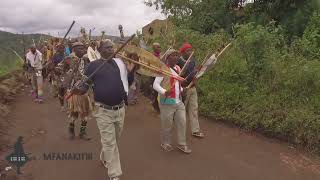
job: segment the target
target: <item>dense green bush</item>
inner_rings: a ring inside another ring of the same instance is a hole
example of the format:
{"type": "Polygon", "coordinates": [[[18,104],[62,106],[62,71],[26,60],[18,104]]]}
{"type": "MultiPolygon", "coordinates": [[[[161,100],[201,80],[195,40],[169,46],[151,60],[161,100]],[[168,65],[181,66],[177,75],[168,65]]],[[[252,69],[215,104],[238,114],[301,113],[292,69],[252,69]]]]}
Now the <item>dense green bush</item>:
{"type": "MultiPolygon", "coordinates": [[[[210,71],[199,83],[200,101],[200,110],[205,115],[221,119],[228,120],[249,130],[260,130],[270,135],[286,138],[291,142],[302,145],[310,149],[319,151],[320,143],[320,115],[319,117],[320,94],[318,90],[320,87],[320,60],[316,51],[320,48],[313,43],[306,43],[305,36],[299,46],[287,46],[284,39],[281,27],[276,27],[272,25],[265,27],[261,26],[257,26],[252,23],[243,25],[237,26],[236,34],[237,38],[234,40],[232,48],[228,51],[224,57],[220,59],[214,70],[210,71]],[[307,52],[312,51],[313,55],[304,56],[298,52],[307,52]],[[294,48],[301,49],[295,52],[294,48]],[[312,44],[313,50],[309,47],[312,44]]],[[[308,34],[315,34],[312,21],[305,34],[308,38],[308,34]]]]}
{"type": "Polygon", "coordinates": [[[205,35],[191,30],[182,29],[175,29],[173,34],[164,39],[160,38],[155,40],[161,42],[165,48],[176,39],[175,48],[179,48],[182,43],[190,42],[196,50],[196,56],[199,62],[205,57],[209,50],[216,50],[231,40],[233,45],[219,60],[215,67],[206,74],[198,83],[200,110],[203,115],[231,122],[247,130],[257,130],[271,136],[283,138],[293,143],[301,145],[313,151],[320,151],[320,50],[320,33],[319,26],[320,18],[319,14],[315,12],[301,38],[297,38],[289,45],[285,36],[286,32],[274,22],[270,22],[269,25],[264,26],[253,23],[238,25],[234,27],[235,39],[232,40],[224,30],[214,34],[205,35]]]}

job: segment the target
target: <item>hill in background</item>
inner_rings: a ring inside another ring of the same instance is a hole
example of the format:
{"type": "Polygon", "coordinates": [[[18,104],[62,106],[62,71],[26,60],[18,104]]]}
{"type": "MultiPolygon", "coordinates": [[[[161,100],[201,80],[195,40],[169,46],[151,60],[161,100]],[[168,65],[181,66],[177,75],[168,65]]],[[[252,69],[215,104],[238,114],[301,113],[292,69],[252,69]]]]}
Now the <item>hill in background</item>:
{"type": "MultiPolygon", "coordinates": [[[[23,57],[24,53],[23,54],[24,49],[28,49],[33,42],[33,38],[35,42],[35,43],[39,43],[40,38],[41,36],[41,41],[46,40],[47,40],[52,37],[51,36],[42,34],[16,34],[8,32],[2,31],[0,31],[0,76],[5,74],[10,71],[18,67],[16,66],[20,64],[21,64],[19,58],[14,54],[12,50],[15,50],[19,55],[23,57]]],[[[115,42],[119,42],[121,37],[106,35],[104,37],[110,39],[115,42]]],[[[101,37],[91,37],[94,39],[98,39],[101,37]]]]}
{"type": "Polygon", "coordinates": [[[24,47],[27,48],[32,44],[32,40],[33,38],[37,44],[41,36],[43,40],[50,37],[48,35],[34,34],[25,34],[27,35],[9,33],[9,32],[0,31],[0,75],[4,74],[9,71],[17,67],[17,65],[20,61],[18,57],[14,54],[12,50],[14,50],[18,52],[22,57],[23,55],[24,47]]]}

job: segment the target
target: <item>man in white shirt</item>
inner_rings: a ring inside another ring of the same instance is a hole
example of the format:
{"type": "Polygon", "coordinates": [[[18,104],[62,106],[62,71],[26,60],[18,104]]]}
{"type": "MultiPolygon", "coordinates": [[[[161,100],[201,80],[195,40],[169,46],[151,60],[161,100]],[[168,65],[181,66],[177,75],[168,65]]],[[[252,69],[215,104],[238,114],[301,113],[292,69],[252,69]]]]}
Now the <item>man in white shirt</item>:
{"type": "Polygon", "coordinates": [[[27,62],[28,63],[30,68],[32,89],[32,94],[36,101],[38,102],[42,102],[43,100],[43,88],[42,65],[42,53],[36,49],[35,45],[33,45],[30,47],[30,51],[26,54],[26,58],[27,62]]]}
{"type": "MultiPolygon", "coordinates": [[[[177,140],[178,144],[177,148],[183,152],[188,154],[191,153],[191,149],[187,146],[186,137],[186,114],[185,107],[182,101],[182,96],[181,94],[183,90],[181,86],[180,82],[172,77],[156,77],[154,82],[153,87],[159,94],[160,98],[160,107],[161,127],[162,131],[161,138],[161,146],[164,150],[168,152],[173,150],[171,143],[171,139],[173,126],[174,121],[176,123],[177,135],[177,140]]],[[[170,67],[172,74],[177,75],[180,73],[180,67],[176,65],[179,57],[179,53],[177,51],[172,49],[173,50],[169,50],[165,58],[165,61],[168,67],[170,67]]]]}

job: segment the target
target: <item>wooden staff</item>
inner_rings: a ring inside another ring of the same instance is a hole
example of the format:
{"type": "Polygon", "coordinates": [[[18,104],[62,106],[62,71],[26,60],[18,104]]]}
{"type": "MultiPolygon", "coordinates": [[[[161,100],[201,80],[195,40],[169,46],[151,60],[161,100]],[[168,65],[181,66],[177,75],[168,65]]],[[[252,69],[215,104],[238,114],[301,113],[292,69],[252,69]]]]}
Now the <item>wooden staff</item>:
{"type": "Polygon", "coordinates": [[[190,62],[192,57],[194,53],[194,51],[193,51],[184,65],[179,75],[180,76],[182,76],[186,68],[190,62]]]}
{"type": "Polygon", "coordinates": [[[224,52],[231,44],[230,42],[226,47],[224,47],[222,51],[218,54],[217,58],[221,56],[224,52]]]}
{"type": "Polygon", "coordinates": [[[102,33],[101,36],[100,40],[102,41],[104,37],[105,33],[105,31],[100,32],[102,33]]]}
{"type": "Polygon", "coordinates": [[[23,64],[25,61],[15,50],[11,49],[16,56],[22,61],[23,64]]]}
{"type": "Polygon", "coordinates": [[[175,79],[179,81],[185,81],[185,79],[179,76],[176,76],[174,75],[170,72],[160,69],[157,67],[150,65],[147,64],[147,63],[136,61],[127,57],[123,55],[118,54],[117,56],[132,63],[134,63],[142,66],[150,70],[164,75],[169,77],[173,77],[175,79]]]}
{"type": "Polygon", "coordinates": [[[67,36],[70,32],[75,23],[74,19],[73,21],[67,32],[63,38],[62,42],[64,42],[64,40],[65,40],[67,36]]]}
{"type": "Polygon", "coordinates": [[[161,62],[165,56],[169,51],[171,48],[172,50],[172,46],[170,46],[166,51],[160,58],[161,62]]]}
{"type": "MultiPolygon", "coordinates": [[[[201,65],[199,69],[191,83],[187,86],[187,89],[191,88],[195,82],[194,81],[198,78],[196,78],[199,72],[202,68],[203,66],[207,61],[207,59],[205,59],[203,63],[201,65]]],[[[231,44],[230,42],[229,44],[222,49],[216,58],[217,59],[220,57],[231,44]]]]}

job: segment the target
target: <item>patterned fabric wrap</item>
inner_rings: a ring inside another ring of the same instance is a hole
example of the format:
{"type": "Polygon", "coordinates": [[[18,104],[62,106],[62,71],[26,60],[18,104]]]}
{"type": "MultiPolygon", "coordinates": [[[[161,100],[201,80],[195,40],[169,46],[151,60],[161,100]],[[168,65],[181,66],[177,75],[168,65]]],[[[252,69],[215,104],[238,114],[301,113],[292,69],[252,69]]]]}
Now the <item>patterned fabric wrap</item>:
{"type": "MultiPolygon", "coordinates": [[[[177,80],[176,80],[172,77],[168,77],[166,75],[161,83],[161,86],[165,89],[170,90],[171,94],[167,97],[164,95],[159,95],[158,99],[161,104],[176,104],[176,88],[175,84],[177,80]]],[[[177,74],[179,74],[181,70],[179,66],[176,65],[175,67],[177,74]]],[[[181,88],[181,86],[179,86],[179,91],[181,88]]]]}

